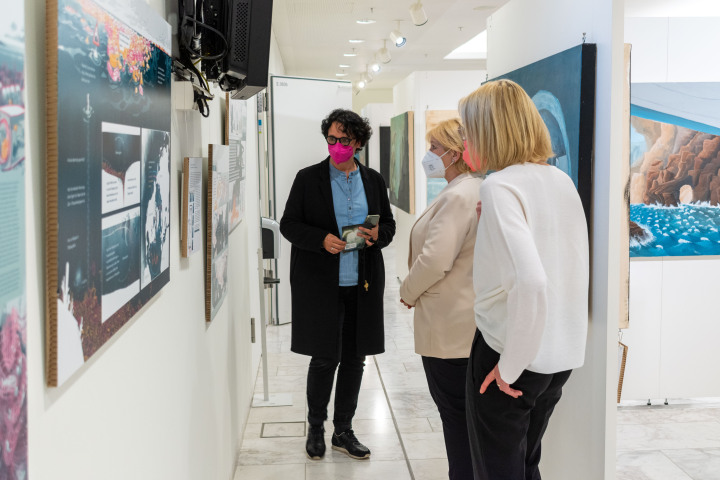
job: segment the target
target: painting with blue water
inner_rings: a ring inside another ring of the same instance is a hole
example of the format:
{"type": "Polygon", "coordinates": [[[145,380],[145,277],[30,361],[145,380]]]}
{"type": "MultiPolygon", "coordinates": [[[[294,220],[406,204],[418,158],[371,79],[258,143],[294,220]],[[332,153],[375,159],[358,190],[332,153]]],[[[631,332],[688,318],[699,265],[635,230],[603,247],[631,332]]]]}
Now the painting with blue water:
{"type": "Polygon", "coordinates": [[[495,78],[491,80],[508,79],[519,84],[533,100],[550,133],[554,155],[548,162],[564,171],[571,177],[580,195],[587,218],[589,218],[592,192],[592,172],[596,62],[597,50],[595,44],[582,44],[495,78]]]}
{"type": "Polygon", "coordinates": [[[633,106],[631,120],[630,257],[694,256],[720,255],[720,130],[633,106]]]}

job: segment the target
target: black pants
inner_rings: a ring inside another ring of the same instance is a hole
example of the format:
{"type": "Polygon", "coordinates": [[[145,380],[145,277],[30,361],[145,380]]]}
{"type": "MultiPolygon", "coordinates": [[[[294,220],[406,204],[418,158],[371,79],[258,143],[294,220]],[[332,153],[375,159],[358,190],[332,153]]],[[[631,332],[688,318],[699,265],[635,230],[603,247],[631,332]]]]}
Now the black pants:
{"type": "Polygon", "coordinates": [[[336,369],[338,368],[336,386],[333,423],[337,432],[342,432],[352,427],[352,420],[356,410],[363,373],[365,357],[357,355],[356,341],[357,315],[357,286],[351,287],[340,287],[340,317],[338,321],[340,325],[340,337],[338,341],[338,356],[340,360],[316,357],[311,358],[308,372],[307,383],[308,421],[310,425],[317,426],[322,425],[327,418],[327,408],[331,394],[336,369]]]}
{"type": "Polygon", "coordinates": [[[465,383],[466,379],[468,358],[448,359],[442,359],[422,356],[422,360],[431,395],[438,408],[442,420],[444,437],[449,466],[449,480],[472,480],[473,473],[468,435],[466,415],[465,383]]]}
{"type": "Polygon", "coordinates": [[[561,397],[563,386],[570,376],[571,370],[552,374],[539,374],[525,370],[512,386],[524,394],[516,399],[500,391],[494,381],[483,395],[479,394],[479,389],[486,376],[495,366],[499,359],[499,354],[489,347],[478,330],[473,343],[467,374],[467,420],[475,480],[540,480],[539,464],[541,453],[541,441],[555,406],[561,397]]]}

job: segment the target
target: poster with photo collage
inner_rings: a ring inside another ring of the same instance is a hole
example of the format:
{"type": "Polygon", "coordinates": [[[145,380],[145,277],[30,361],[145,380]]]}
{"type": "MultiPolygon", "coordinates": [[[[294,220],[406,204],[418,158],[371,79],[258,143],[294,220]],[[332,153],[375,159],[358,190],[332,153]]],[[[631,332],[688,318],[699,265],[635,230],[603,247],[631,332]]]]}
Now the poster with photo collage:
{"type": "Polygon", "coordinates": [[[91,357],[170,280],[170,205],[171,27],[142,0],[51,0],[48,4],[48,171],[47,217],[48,287],[48,385],[61,385],[91,357]]]}

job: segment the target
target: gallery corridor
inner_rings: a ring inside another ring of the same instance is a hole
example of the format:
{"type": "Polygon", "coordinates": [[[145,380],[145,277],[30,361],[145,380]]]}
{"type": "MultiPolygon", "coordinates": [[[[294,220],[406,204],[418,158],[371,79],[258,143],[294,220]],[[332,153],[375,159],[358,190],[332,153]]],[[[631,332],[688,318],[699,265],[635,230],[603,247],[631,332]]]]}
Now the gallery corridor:
{"type": "MultiPolygon", "coordinates": [[[[373,451],[370,461],[354,460],[330,448],[330,433],[326,432],[327,453],[321,461],[309,460],[305,454],[306,416],[305,383],[309,357],[290,353],[290,324],[267,327],[270,393],[292,393],[293,406],[251,408],[241,448],[238,455],[235,480],[330,480],[339,479],[446,480],[448,468],[439,413],[430,396],[420,357],[414,351],[412,313],[399,303],[399,286],[395,272],[395,249],[392,244],[384,250],[386,270],[385,317],[386,353],[367,358],[358,409],[353,425],[358,438],[373,451]]],[[[718,480],[720,468],[720,399],[706,399],[702,401],[672,400],[670,406],[647,407],[630,401],[618,410],[617,475],[618,480],[718,480]]],[[[262,374],[259,370],[255,387],[255,393],[263,393],[262,374]]],[[[332,421],[326,421],[326,430],[332,430],[332,421]]],[[[332,398],[328,415],[332,419],[332,398]]]]}

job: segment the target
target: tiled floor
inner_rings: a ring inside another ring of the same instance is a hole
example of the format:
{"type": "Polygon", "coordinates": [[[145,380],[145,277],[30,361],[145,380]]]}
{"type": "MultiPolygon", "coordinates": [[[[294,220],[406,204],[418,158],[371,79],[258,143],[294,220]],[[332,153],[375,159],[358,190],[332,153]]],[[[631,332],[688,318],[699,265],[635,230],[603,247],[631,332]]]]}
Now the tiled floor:
{"type": "MultiPolygon", "coordinates": [[[[447,479],[447,465],[440,416],[430,396],[420,358],[414,351],[412,312],[400,307],[392,246],[383,251],[387,270],[386,279],[385,310],[386,352],[381,355],[367,357],[365,371],[353,427],[358,438],[372,450],[372,458],[368,461],[357,461],[330,449],[330,434],[326,432],[327,454],[319,461],[309,460],[304,453],[306,412],[305,383],[309,358],[289,352],[290,342],[290,325],[268,327],[268,365],[270,393],[292,393],[293,406],[252,408],[239,454],[235,480],[302,480],[351,479],[436,480],[447,479]]],[[[254,390],[259,394],[264,390],[261,371],[254,390]]],[[[333,422],[327,421],[326,430],[331,433],[333,422]]],[[[328,411],[331,420],[333,399],[328,411]]]]}
{"type": "Polygon", "coordinates": [[[618,408],[617,465],[617,480],[720,480],[720,399],[688,400],[671,400],[668,405],[636,406],[623,406],[618,408]]]}
{"type": "MultiPolygon", "coordinates": [[[[309,358],[290,353],[290,325],[268,327],[268,368],[270,393],[292,393],[293,406],[252,408],[237,461],[235,480],[324,480],[341,479],[447,480],[447,463],[439,414],[429,394],[420,357],[413,352],[412,312],[400,307],[398,300],[398,285],[394,271],[393,246],[384,250],[387,271],[385,301],[386,353],[367,359],[357,412],[353,424],[356,435],[373,451],[370,461],[357,461],[329,448],[324,458],[318,461],[309,460],[304,453],[306,418],[305,382],[309,358]]],[[[622,406],[618,410],[617,480],[720,480],[720,399],[684,404],[674,401],[668,406],[622,406]]],[[[263,393],[262,372],[258,372],[255,393],[263,393]]],[[[332,422],[327,421],[325,430],[332,431],[332,422]]],[[[332,419],[332,398],[328,416],[332,419]]],[[[329,432],[325,442],[330,445],[329,432]]]]}

